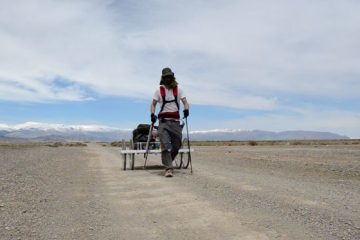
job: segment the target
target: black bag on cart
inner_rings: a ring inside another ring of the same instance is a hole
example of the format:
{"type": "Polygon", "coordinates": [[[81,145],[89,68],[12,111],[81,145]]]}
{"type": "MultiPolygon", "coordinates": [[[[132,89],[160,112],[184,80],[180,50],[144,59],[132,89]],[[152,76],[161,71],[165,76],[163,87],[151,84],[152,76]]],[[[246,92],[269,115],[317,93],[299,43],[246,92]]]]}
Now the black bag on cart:
{"type": "MultiPolygon", "coordinates": [[[[150,129],[151,126],[148,124],[139,124],[136,129],[133,130],[133,138],[134,148],[137,149],[145,149],[146,145],[145,147],[147,141],[150,129]],[[136,143],[144,143],[140,145],[136,143]]],[[[154,136],[151,136],[150,143],[154,143],[155,141],[155,140],[154,136]]],[[[154,148],[153,144],[151,144],[149,149],[153,149],[154,148]]],[[[154,131],[156,131],[157,127],[154,127],[154,131]]]]}
{"type": "Polygon", "coordinates": [[[146,142],[147,140],[150,128],[150,125],[148,124],[139,124],[136,129],[134,129],[132,133],[133,133],[133,141],[134,143],[141,142],[146,142]]]}

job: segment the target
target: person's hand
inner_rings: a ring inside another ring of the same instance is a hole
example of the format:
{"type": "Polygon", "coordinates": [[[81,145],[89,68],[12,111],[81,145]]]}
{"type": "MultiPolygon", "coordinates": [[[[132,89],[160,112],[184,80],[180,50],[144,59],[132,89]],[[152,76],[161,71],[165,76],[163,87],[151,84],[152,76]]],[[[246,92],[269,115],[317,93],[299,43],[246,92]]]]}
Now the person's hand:
{"type": "Polygon", "coordinates": [[[151,122],[154,124],[157,120],[157,116],[153,113],[151,113],[151,122]]]}
{"type": "Polygon", "coordinates": [[[184,118],[187,118],[189,115],[189,110],[188,109],[184,109],[183,111],[184,115],[184,118]]]}

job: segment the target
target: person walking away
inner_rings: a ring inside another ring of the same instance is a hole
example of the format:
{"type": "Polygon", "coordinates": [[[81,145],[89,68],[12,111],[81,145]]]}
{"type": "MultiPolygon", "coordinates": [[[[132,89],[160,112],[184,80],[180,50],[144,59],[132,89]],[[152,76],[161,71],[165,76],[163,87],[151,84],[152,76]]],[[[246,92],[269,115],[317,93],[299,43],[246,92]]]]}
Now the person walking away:
{"type": "Polygon", "coordinates": [[[185,118],[189,116],[189,105],[182,89],[176,80],[174,72],[169,67],[163,69],[159,88],[155,92],[151,106],[151,122],[154,123],[159,119],[159,123],[158,134],[160,139],[162,152],[161,153],[162,162],[166,169],[165,172],[165,177],[173,177],[173,161],[176,157],[181,146],[182,138],[182,128],[180,125],[180,101],[182,102],[184,108],[183,113],[185,118]],[[155,115],[156,107],[159,102],[160,110],[157,116],[155,115]]]}

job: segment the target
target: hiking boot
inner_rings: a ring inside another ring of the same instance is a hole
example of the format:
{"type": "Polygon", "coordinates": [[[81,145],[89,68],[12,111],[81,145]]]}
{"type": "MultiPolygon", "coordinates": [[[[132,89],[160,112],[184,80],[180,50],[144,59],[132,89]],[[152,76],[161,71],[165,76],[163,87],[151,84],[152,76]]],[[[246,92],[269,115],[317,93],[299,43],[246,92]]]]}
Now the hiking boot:
{"type": "Polygon", "coordinates": [[[173,177],[173,169],[167,169],[165,172],[165,177],[173,177]]]}

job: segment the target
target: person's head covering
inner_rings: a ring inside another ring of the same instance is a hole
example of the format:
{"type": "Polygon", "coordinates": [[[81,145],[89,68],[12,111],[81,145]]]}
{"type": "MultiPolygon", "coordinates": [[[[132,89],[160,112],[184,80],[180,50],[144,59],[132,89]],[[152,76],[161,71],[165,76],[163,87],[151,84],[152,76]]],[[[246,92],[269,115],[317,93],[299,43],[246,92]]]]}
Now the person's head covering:
{"type": "Polygon", "coordinates": [[[163,68],[162,73],[162,77],[169,76],[173,76],[174,78],[174,73],[172,71],[169,67],[165,67],[167,68],[163,68]]]}
{"type": "Polygon", "coordinates": [[[174,72],[168,67],[164,68],[163,67],[161,78],[160,85],[163,85],[169,89],[172,89],[178,85],[177,81],[176,80],[174,72]]]}

